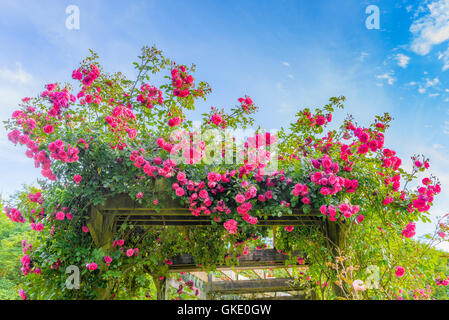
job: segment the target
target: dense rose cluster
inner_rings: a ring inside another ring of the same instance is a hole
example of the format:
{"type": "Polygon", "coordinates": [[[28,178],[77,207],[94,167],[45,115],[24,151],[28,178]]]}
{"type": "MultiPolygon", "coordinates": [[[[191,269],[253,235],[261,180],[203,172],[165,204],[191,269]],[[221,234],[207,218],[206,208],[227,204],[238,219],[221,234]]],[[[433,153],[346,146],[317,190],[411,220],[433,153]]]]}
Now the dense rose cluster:
{"type": "Polygon", "coordinates": [[[399,158],[395,156],[396,152],[392,150],[388,149],[384,149],[383,152],[383,160],[382,158],[383,163],[382,167],[387,168],[393,168],[394,171],[397,171],[399,168],[402,162],[403,161],[399,158]]]}
{"type": "MultiPolygon", "coordinates": [[[[328,216],[328,217],[330,221],[337,221],[338,219],[343,220],[343,218],[350,218],[354,215],[355,215],[359,212],[360,208],[358,205],[351,205],[346,203],[342,203],[337,207],[330,205],[329,206],[323,205],[320,208],[320,212],[324,215],[328,216]]],[[[359,216],[357,219],[358,224],[359,223],[363,220],[363,216],[359,216]]]]}
{"type": "Polygon", "coordinates": [[[402,236],[406,238],[412,238],[415,234],[416,227],[415,223],[409,223],[406,227],[402,232],[402,236]]]}
{"type": "Polygon", "coordinates": [[[412,204],[413,208],[417,209],[420,212],[428,211],[429,210],[432,203],[435,195],[441,192],[441,188],[439,184],[433,185],[431,185],[431,180],[428,178],[424,178],[422,182],[424,186],[425,187],[422,187],[418,188],[418,194],[417,198],[413,200],[412,204]]]}
{"type": "Polygon", "coordinates": [[[224,226],[229,233],[229,234],[233,234],[237,232],[237,223],[234,219],[230,219],[224,223],[224,226]]]}
{"type": "Polygon", "coordinates": [[[130,107],[126,107],[123,105],[117,105],[112,111],[111,115],[106,116],[105,120],[108,124],[111,132],[116,133],[120,143],[112,148],[118,147],[122,151],[126,145],[122,140],[121,132],[126,132],[130,139],[135,139],[137,135],[137,130],[131,126],[134,121],[135,121],[136,117],[130,107]]]}
{"type": "Polygon", "coordinates": [[[46,98],[52,106],[47,113],[51,117],[56,117],[61,114],[62,110],[69,107],[69,101],[75,102],[76,98],[72,95],[70,95],[67,88],[62,88],[64,89],[57,91],[58,87],[54,84],[50,84],[46,86],[46,90],[43,91],[41,95],[42,98],[46,98]]]}
{"type": "Polygon", "coordinates": [[[179,125],[183,122],[183,119],[179,117],[175,117],[168,120],[168,126],[171,127],[175,127],[179,125]]]}
{"type": "Polygon", "coordinates": [[[28,196],[29,200],[32,202],[33,202],[37,203],[42,204],[43,201],[42,194],[41,192],[37,192],[34,194],[30,193],[28,196]]]}
{"type": "Polygon", "coordinates": [[[449,277],[445,279],[442,279],[438,278],[434,281],[436,281],[436,285],[439,286],[448,286],[449,284],[449,277]]]}
{"type": "Polygon", "coordinates": [[[51,159],[47,155],[47,153],[43,150],[39,151],[39,146],[25,134],[21,134],[20,130],[14,130],[8,134],[8,139],[15,144],[19,143],[28,147],[28,149],[25,153],[27,157],[34,159],[35,167],[38,168],[42,166],[41,174],[51,180],[53,181],[57,178],[52,172],[50,168],[51,163],[51,159]]]}
{"type": "Polygon", "coordinates": [[[40,268],[34,267],[32,265],[31,259],[30,257],[27,253],[32,250],[32,245],[28,243],[24,240],[22,240],[23,255],[20,261],[22,265],[21,270],[23,274],[23,275],[27,275],[30,273],[40,274],[41,272],[40,268]]]}
{"type": "Polygon", "coordinates": [[[191,94],[189,89],[193,86],[194,79],[192,75],[188,75],[186,72],[186,68],[182,65],[177,68],[172,69],[171,72],[172,80],[172,84],[175,89],[173,90],[173,94],[174,96],[178,96],[182,98],[186,97],[191,94]]]}
{"type": "Polygon", "coordinates": [[[166,159],[164,162],[160,157],[156,157],[151,160],[146,160],[143,154],[145,153],[142,148],[139,150],[133,150],[129,158],[133,162],[135,167],[142,168],[145,174],[150,177],[155,177],[160,176],[168,178],[172,176],[174,172],[174,169],[176,165],[175,161],[171,159],[166,159]]]}
{"type": "Polygon", "coordinates": [[[50,157],[54,159],[55,160],[59,160],[63,162],[70,163],[77,162],[79,159],[79,149],[76,147],[72,147],[69,143],[66,147],[65,144],[61,139],[60,141],[59,139],[55,141],[50,143],[48,147],[51,153],[50,152],[50,157]]]}
{"type": "Polygon", "coordinates": [[[6,215],[10,220],[14,222],[25,223],[26,220],[25,219],[20,212],[20,211],[15,208],[11,208],[5,207],[5,211],[6,215]]]}
{"type": "Polygon", "coordinates": [[[81,81],[83,85],[83,89],[86,90],[93,85],[94,81],[100,76],[100,71],[96,65],[91,63],[90,68],[88,68],[84,69],[80,68],[72,72],[72,78],[76,80],[80,80],[81,81]]]}
{"type": "Polygon", "coordinates": [[[155,87],[148,84],[143,84],[140,89],[140,93],[137,98],[137,102],[138,101],[144,106],[150,109],[156,104],[163,104],[164,99],[163,101],[162,91],[155,87]]]}
{"type": "Polygon", "coordinates": [[[230,174],[221,175],[213,172],[209,173],[208,177],[208,181],[207,185],[204,181],[196,182],[189,180],[184,172],[178,172],[177,177],[177,183],[172,184],[172,187],[175,191],[176,195],[180,197],[185,196],[187,191],[191,194],[188,197],[190,210],[194,216],[198,216],[202,213],[206,215],[210,215],[212,209],[215,213],[216,211],[230,213],[230,209],[225,205],[223,201],[217,203],[215,207],[212,207],[213,202],[210,198],[209,193],[213,195],[224,192],[225,188],[218,182],[230,182],[230,174]],[[205,190],[209,187],[209,191],[205,190]]]}
{"type": "Polygon", "coordinates": [[[332,120],[332,114],[330,113],[327,114],[323,116],[324,115],[319,114],[313,115],[309,112],[304,112],[304,114],[308,120],[309,121],[309,125],[313,127],[314,126],[324,126],[331,122],[332,120]]]}
{"type": "Polygon", "coordinates": [[[343,187],[345,187],[347,193],[351,193],[355,192],[359,182],[355,179],[349,180],[336,175],[339,170],[339,166],[337,162],[332,162],[332,158],[325,156],[320,159],[312,159],[311,162],[314,168],[323,170],[312,173],[310,177],[311,181],[320,186],[322,186],[320,189],[320,193],[323,195],[333,195],[343,190],[343,187]]]}
{"type": "Polygon", "coordinates": [[[226,124],[222,117],[219,113],[218,113],[211,115],[210,122],[211,122],[217,126],[220,126],[220,124],[222,128],[225,128],[226,124]]]}
{"type": "Polygon", "coordinates": [[[245,95],[245,98],[239,98],[238,101],[240,102],[241,106],[241,107],[245,113],[249,113],[252,112],[258,108],[254,105],[254,103],[250,97],[245,95]]]}
{"type": "Polygon", "coordinates": [[[39,232],[43,231],[44,227],[44,225],[43,224],[39,222],[39,223],[32,222],[30,226],[31,226],[32,229],[39,232]]]}

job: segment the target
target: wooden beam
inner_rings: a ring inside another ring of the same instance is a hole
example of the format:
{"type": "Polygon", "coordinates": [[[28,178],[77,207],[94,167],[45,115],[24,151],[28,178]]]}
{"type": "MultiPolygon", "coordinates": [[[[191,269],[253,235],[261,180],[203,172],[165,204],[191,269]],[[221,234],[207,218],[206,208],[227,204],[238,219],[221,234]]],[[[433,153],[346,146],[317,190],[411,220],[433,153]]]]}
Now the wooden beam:
{"type": "Polygon", "coordinates": [[[298,292],[297,294],[285,296],[266,297],[262,298],[257,298],[257,300],[306,300],[306,295],[305,293],[301,294],[301,292],[298,292]]]}
{"type": "Polygon", "coordinates": [[[189,272],[195,277],[196,277],[204,282],[207,282],[208,280],[208,274],[205,272],[189,272]]]}
{"type": "Polygon", "coordinates": [[[275,292],[300,291],[304,290],[303,285],[298,284],[294,284],[291,278],[273,278],[275,279],[251,280],[238,280],[230,282],[226,281],[215,281],[209,284],[211,293],[230,294],[259,293],[260,292],[275,292]]]}
{"type": "Polygon", "coordinates": [[[113,217],[105,215],[94,207],[90,207],[89,218],[86,223],[90,233],[96,246],[101,248],[108,249],[112,247],[113,238],[114,222],[113,217]]]}
{"type": "MultiPolygon", "coordinates": [[[[161,188],[158,196],[166,207],[162,208],[146,207],[135,200],[130,198],[128,194],[121,194],[117,195],[113,198],[106,200],[105,203],[96,208],[103,216],[112,217],[118,227],[125,222],[138,226],[159,225],[178,225],[197,226],[212,225],[211,217],[203,215],[198,216],[193,216],[188,208],[184,207],[178,199],[171,199],[163,187],[170,187],[157,179],[155,183],[155,188],[161,188]]],[[[287,225],[308,227],[318,225],[321,221],[319,211],[315,209],[306,215],[300,208],[294,208],[291,214],[286,214],[280,217],[273,217],[268,214],[266,218],[264,214],[254,214],[259,220],[257,226],[287,226],[287,225]]]]}
{"type": "Polygon", "coordinates": [[[257,269],[253,269],[251,270],[259,279],[263,279],[264,277],[264,273],[263,270],[261,275],[261,271],[257,269]]]}
{"type": "MultiPolygon", "coordinates": [[[[233,267],[226,265],[218,265],[216,269],[218,270],[241,270],[256,269],[279,268],[286,268],[285,263],[289,258],[289,256],[278,253],[276,249],[266,249],[262,250],[250,250],[247,255],[243,256],[238,259],[238,264],[233,267]]],[[[183,272],[202,271],[202,268],[196,265],[194,258],[190,255],[186,254],[181,254],[172,259],[173,264],[169,266],[170,272],[183,272]]],[[[300,265],[295,261],[293,267],[302,267],[306,265],[300,265]]],[[[293,256],[301,255],[300,251],[293,252],[293,256]]]]}
{"type": "Polygon", "coordinates": [[[222,274],[227,278],[232,281],[233,281],[237,280],[236,275],[232,270],[219,270],[221,274],[222,274]]]}

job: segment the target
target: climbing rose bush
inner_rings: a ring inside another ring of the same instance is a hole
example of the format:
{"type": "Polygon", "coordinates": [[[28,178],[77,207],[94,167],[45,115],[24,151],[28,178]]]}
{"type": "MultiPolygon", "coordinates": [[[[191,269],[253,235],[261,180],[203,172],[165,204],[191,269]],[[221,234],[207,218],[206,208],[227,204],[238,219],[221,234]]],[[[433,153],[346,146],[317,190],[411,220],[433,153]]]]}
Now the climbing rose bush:
{"type": "Polygon", "coordinates": [[[435,255],[434,244],[445,239],[447,224],[442,219],[435,237],[427,246],[415,240],[417,221],[429,222],[428,212],[441,189],[438,179],[428,173],[429,160],[423,156],[412,156],[412,170],[406,171],[398,154],[385,144],[385,135],[392,119],[388,114],[377,116],[369,126],[359,126],[350,115],[340,125],[333,123],[334,113],[343,108],[344,97],[334,97],[322,108],[299,110],[290,126],[275,133],[258,130],[241,141],[236,140],[235,130],[251,128],[254,124],[253,115],[258,109],[254,101],[242,92],[234,108],[213,108],[202,114],[201,127],[196,126],[186,115],[212,91],[209,85],[194,78],[195,66],[180,65],[166,58],[156,48],[144,47],[136,65],[137,80],[128,80],[120,73],[107,73],[102,69],[94,52],[72,72],[71,83],[53,83],[45,85],[41,94],[33,98],[25,97],[6,125],[11,143],[21,146],[32,165],[39,169],[43,179],[39,181],[39,188],[10,203],[4,210],[8,218],[16,223],[28,223],[39,235],[38,244],[23,243],[22,273],[29,279],[27,287],[19,292],[22,299],[128,298],[148,295],[144,289],[159,284],[167,275],[174,256],[181,253],[193,254],[197,265],[212,271],[220,264],[232,265],[251,248],[258,250],[274,245],[278,251],[290,257],[288,265],[303,265],[305,259],[309,266],[294,277],[316,291],[321,298],[335,298],[335,285],[352,294],[351,298],[416,298],[429,297],[448,284],[447,276],[436,272],[437,259],[425,268],[421,254],[435,255]],[[173,201],[189,209],[193,217],[208,216],[213,224],[208,229],[191,227],[158,227],[140,228],[124,222],[106,245],[99,248],[89,229],[90,208],[124,193],[138,203],[159,210],[173,201]],[[383,275],[375,288],[368,288],[360,278],[367,278],[366,270],[352,267],[354,279],[338,280],[340,269],[334,268],[336,257],[363,265],[376,265],[383,275]],[[295,209],[306,214],[316,213],[316,223],[308,228],[296,226],[260,227],[259,223],[268,217],[290,215],[295,209]],[[77,291],[64,287],[66,268],[71,265],[80,266],[81,286],[77,291]],[[338,244],[330,243],[324,228],[341,227],[345,236],[338,244]],[[160,72],[167,81],[159,86],[152,82],[152,77],[160,72]],[[165,185],[164,197],[154,186],[165,185]],[[384,255],[386,248],[391,251],[389,258],[384,255]],[[294,255],[300,249],[302,256],[294,255]],[[418,175],[425,175],[421,182],[418,175]]]}

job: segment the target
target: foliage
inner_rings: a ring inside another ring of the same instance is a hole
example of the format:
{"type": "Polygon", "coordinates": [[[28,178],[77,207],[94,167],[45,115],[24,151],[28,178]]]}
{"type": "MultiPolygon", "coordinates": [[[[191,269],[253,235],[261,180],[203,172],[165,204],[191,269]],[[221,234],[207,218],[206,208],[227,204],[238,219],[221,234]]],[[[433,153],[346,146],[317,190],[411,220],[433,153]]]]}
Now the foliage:
{"type": "MultiPolygon", "coordinates": [[[[26,154],[39,167],[45,180],[39,181],[40,187],[10,201],[4,212],[10,220],[20,223],[29,222],[37,237],[32,247],[25,245],[21,271],[29,279],[21,298],[46,299],[142,298],[154,295],[155,288],[161,290],[161,279],[167,277],[172,258],[181,253],[193,254],[197,264],[210,272],[223,263],[234,265],[248,250],[265,247],[272,240],[279,251],[291,257],[287,264],[302,265],[305,258],[309,266],[296,278],[317,291],[318,298],[370,298],[377,299],[446,297],[443,288],[448,284],[445,267],[433,246],[413,240],[416,221],[429,222],[428,212],[441,189],[438,180],[432,176],[426,177],[417,189],[408,188],[429,168],[429,160],[422,156],[413,156],[413,170],[406,172],[396,152],[384,146],[384,136],[392,120],[388,114],[378,116],[367,127],[359,126],[350,115],[336,130],[327,129],[334,113],[343,108],[344,97],[333,97],[325,107],[299,111],[289,129],[282,129],[277,136],[259,129],[241,142],[232,131],[254,125],[253,115],[258,108],[249,96],[242,97],[230,111],[214,108],[203,114],[200,129],[185,114],[194,110],[197,99],[205,99],[211,91],[208,83],[194,80],[195,66],[179,65],[166,58],[154,47],[144,47],[135,65],[138,75],[135,81],[128,80],[120,73],[110,74],[103,71],[93,51],[72,74],[73,84],[47,84],[40,97],[23,99],[21,107],[6,124],[9,141],[27,146],[26,154]],[[194,216],[207,215],[213,224],[206,228],[165,226],[142,228],[125,222],[106,246],[98,246],[88,229],[91,208],[125,193],[138,203],[157,210],[177,203],[189,208],[194,216]],[[286,226],[271,228],[258,226],[258,222],[270,216],[291,215],[294,209],[304,213],[321,212],[315,227],[305,228],[286,226]],[[366,269],[372,265],[378,268],[381,275],[377,288],[364,289],[360,282],[368,276],[366,269]],[[66,268],[73,265],[80,267],[80,288],[75,290],[66,287],[66,268]],[[167,73],[166,82],[158,87],[149,83],[154,75],[167,73]],[[295,250],[302,250],[303,256],[293,256],[295,250]]],[[[444,241],[447,222],[442,221],[433,240],[444,241]]],[[[192,296],[180,289],[175,293],[185,298],[192,296]]]]}

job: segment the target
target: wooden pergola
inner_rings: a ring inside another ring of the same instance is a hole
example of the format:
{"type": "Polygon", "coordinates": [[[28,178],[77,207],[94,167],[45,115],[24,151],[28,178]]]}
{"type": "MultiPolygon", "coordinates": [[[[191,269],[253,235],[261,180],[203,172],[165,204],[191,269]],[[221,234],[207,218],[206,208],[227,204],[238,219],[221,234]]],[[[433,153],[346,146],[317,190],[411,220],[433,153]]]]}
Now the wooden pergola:
{"type": "MultiPolygon", "coordinates": [[[[155,187],[159,191],[158,198],[165,204],[165,208],[158,209],[146,207],[124,194],[108,199],[103,205],[90,207],[90,217],[87,224],[94,241],[97,247],[110,248],[116,230],[125,222],[139,227],[154,226],[207,226],[212,224],[210,216],[193,216],[188,208],[183,207],[177,200],[171,199],[164,190],[168,190],[164,180],[156,180],[155,187]]],[[[238,264],[232,268],[225,265],[217,266],[216,270],[222,272],[244,270],[254,270],[255,274],[259,274],[259,279],[254,280],[231,279],[231,281],[219,281],[210,275],[206,278],[202,269],[195,262],[193,257],[187,254],[178,255],[172,259],[173,263],[169,268],[169,272],[176,273],[187,272],[197,276],[202,273],[202,280],[204,284],[204,298],[210,299],[218,295],[229,294],[255,294],[275,292],[295,292],[282,297],[287,298],[305,298],[304,288],[293,283],[291,278],[264,279],[260,274],[259,270],[270,269],[304,268],[304,265],[294,265],[286,266],[286,261],[290,258],[274,249],[266,249],[264,250],[254,250],[239,259],[238,264]]],[[[307,214],[298,209],[293,209],[292,214],[279,217],[267,216],[258,216],[259,221],[257,225],[262,227],[279,226],[294,226],[303,227],[320,226],[329,242],[333,248],[338,248],[342,240],[343,234],[337,224],[322,221],[319,210],[313,210],[307,214]]],[[[157,285],[158,291],[158,298],[165,300],[167,284],[164,278],[164,282],[157,285]]]]}

